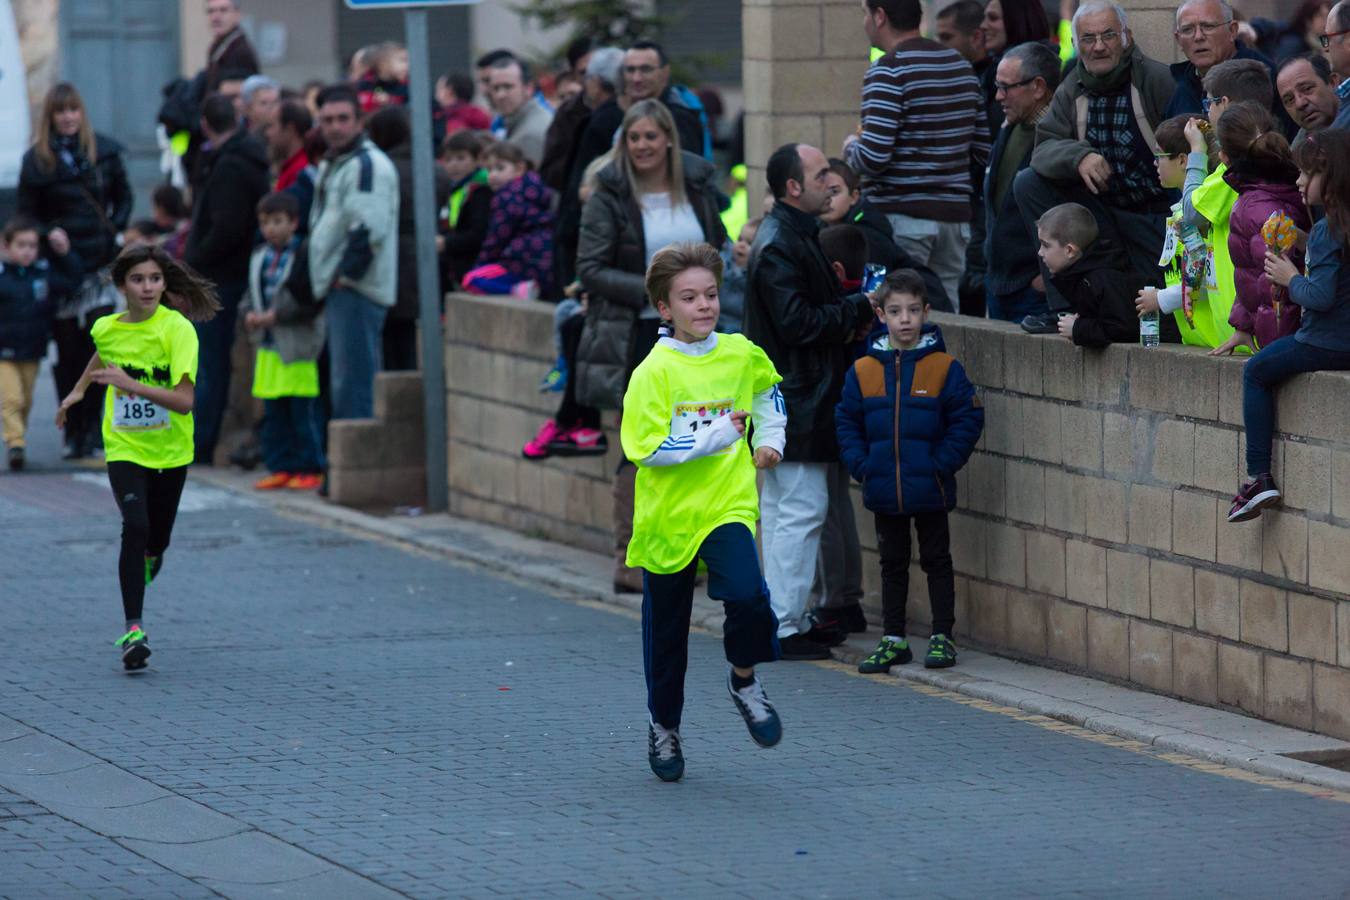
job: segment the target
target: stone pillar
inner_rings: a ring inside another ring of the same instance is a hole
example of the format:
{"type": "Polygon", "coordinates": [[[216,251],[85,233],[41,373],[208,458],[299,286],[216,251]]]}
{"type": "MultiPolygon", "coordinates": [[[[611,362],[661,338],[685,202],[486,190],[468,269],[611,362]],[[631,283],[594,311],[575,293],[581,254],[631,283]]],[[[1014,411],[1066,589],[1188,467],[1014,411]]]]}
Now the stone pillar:
{"type": "Polygon", "coordinates": [[[869,50],[863,29],[861,6],[856,0],[743,0],[743,84],[746,114],[745,132],[751,216],[757,215],[765,192],[764,163],[775,148],[792,140],[820,147],[828,155],[838,155],[845,135],[857,128],[862,78],[867,66],[869,50]]]}

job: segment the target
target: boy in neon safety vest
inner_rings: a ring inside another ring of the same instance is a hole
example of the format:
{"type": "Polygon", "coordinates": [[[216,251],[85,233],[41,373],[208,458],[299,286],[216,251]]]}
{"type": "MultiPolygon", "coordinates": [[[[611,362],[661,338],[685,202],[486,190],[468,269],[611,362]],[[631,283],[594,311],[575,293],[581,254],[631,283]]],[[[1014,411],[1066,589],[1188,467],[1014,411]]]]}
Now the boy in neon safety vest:
{"type": "MultiPolygon", "coordinates": [[[[1191,208],[1192,198],[1208,176],[1210,167],[1217,162],[1218,151],[1212,130],[1201,120],[1183,114],[1160,123],[1156,132],[1158,151],[1155,155],[1160,182],[1165,189],[1182,189],[1182,198],[1174,205],[1166,221],[1165,240],[1159,264],[1164,270],[1165,289],[1145,288],[1139,292],[1136,308],[1140,314],[1160,311],[1175,317],[1183,343],[1213,349],[1227,339],[1215,325],[1208,275],[1212,250],[1195,221],[1207,226],[1208,221],[1196,215],[1191,208]]],[[[1226,326],[1226,312],[1221,323],[1226,326]]]]}
{"type": "Polygon", "coordinates": [[[680,733],[693,589],[700,559],[707,565],[709,596],[725,605],[724,646],[729,666],[727,688],[754,741],[765,748],[778,744],[782,733],[780,721],[755,673],[753,666],[779,658],[778,625],[760,567],[754,534],[759,511],[756,469],[771,469],[781,461],[786,438],[786,405],[777,387],[781,379],[765,352],[742,335],[716,333],[722,264],[718,251],[706,243],[675,243],[654,255],[646,276],[646,291],[664,322],[665,334],[634,372],[624,398],[621,437],[625,455],[638,466],[632,532],[626,564],[644,570],[643,645],[649,714],[649,767],[664,782],[678,781],[684,770],[680,733]]]}

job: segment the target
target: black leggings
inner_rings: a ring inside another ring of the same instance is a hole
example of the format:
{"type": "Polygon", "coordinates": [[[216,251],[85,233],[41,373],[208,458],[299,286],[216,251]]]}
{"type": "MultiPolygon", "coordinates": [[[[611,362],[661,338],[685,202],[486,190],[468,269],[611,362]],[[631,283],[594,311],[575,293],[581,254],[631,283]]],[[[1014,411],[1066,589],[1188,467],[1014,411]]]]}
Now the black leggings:
{"type": "Polygon", "coordinates": [[[123,518],[119,571],[119,578],[125,615],[128,620],[139,620],[142,615],[145,590],[145,557],[150,556],[160,557],[168,547],[187,473],[187,466],[160,470],[147,468],[131,462],[114,461],[107,463],[109,481],[123,518]]]}

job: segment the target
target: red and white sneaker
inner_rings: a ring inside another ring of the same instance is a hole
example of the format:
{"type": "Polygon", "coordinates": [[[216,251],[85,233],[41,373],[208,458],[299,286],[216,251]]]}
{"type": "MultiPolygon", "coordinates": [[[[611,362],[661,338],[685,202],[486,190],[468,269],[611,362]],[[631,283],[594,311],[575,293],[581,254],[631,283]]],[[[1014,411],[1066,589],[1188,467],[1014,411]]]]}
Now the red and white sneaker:
{"type": "Polygon", "coordinates": [[[1266,473],[1258,476],[1250,481],[1243,484],[1233,501],[1226,521],[1232,523],[1246,521],[1259,517],[1264,508],[1281,503],[1282,495],[1270,474],[1266,473]]]}
{"type": "Polygon", "coordinates": [[[578,426],[562,432],[559,436],[548,444],[548,450],[551,454],[559,456],[577,456],[604,455],[608,450],[607,438],[601,430],[582,426],[578,426]]]}
{"type": "Polygon", "coordinates": [[[533,438],[522,447],[523,458],[536,460],[548,457],[551,452],[551,444],[563,435],[566,431],[553,419],[548,419],[533,438]]]}

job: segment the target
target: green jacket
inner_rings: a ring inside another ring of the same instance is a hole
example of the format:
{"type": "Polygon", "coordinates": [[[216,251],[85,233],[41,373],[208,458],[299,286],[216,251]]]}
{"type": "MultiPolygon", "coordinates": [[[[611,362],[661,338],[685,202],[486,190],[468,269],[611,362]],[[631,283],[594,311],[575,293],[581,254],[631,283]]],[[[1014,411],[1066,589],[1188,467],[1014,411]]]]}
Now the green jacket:
{"type": "MultiPolygon", "coordinates": [[[[1068,72],[1053,96],[1049,110],[1037,127],[1035,146],[1030,166],[1045,179],[1079,182],[1078,165],[1095,148],[1084,139],[1087,123],[1087,97],[1080,78],[1082,59],[1068,72]]],[[[1161,122],[1176,86],[1168,66],[1145,56],[1136,43],[1129,50],[1131,62],[1131,94],[1137,121],[1147,143],[1156,150],[1154,131],[1161,122]]]]}

